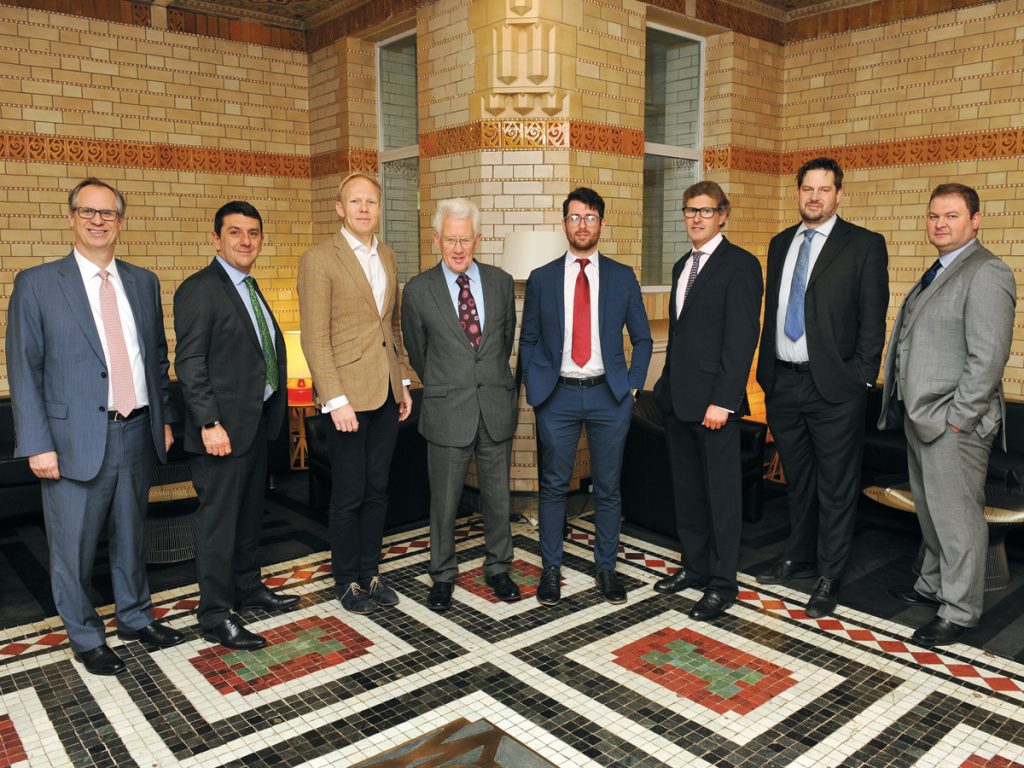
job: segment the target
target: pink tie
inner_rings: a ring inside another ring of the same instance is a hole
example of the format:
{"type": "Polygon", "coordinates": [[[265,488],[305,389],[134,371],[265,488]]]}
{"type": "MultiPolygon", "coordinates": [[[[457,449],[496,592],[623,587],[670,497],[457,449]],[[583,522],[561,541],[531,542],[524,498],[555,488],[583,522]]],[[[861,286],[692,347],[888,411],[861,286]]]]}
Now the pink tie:
{"type": "Polygon", "coordinates": [[[109,278],[109,273],[105,270],[99,271],[102,280],[99,294],[101,315],[110,361],[110,370],[115,410],[125,416],[131,413],[137,403],[130,361],[122,327],[114,287],[109,278]]]}

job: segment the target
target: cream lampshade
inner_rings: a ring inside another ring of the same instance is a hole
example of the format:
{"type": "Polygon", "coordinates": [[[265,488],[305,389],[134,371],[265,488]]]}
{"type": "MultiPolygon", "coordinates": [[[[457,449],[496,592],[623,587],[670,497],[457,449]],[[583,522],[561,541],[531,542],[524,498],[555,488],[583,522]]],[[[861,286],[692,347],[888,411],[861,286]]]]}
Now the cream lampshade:
{"type": "Polygon", "coordinates": [[[523,230],[514,231],[505,236],[502,254],[495,264],[511,274],[515,280],[526,280],[533,269],[549,262],[565,252],[567,245],[565,235],[561,230],[523,230]]]}
{"type": "Polygon", "coordinates": [[[288,405],[293,406],[313,406],[313,398],[311,373],[301,347],[301,331],[284,331],[287,360],[288,394],[288,405]]]}

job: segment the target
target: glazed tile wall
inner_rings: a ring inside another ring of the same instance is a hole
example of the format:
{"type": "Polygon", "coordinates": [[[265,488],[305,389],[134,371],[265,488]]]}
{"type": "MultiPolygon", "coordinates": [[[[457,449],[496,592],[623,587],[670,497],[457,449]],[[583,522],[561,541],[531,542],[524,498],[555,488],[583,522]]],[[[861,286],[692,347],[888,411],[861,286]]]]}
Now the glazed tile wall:
{"type": "MultiPolygon", "coordinates": [[[[174,290],[184,277],[207,263],[214,253],[209,238],[215,208],[232,199],[248,199],[260,209],[265,221],[266,241],[255,275],[285,328],[298,327],[293,275],[299,255],[310,240],[309,67],[304,53],[116,22],[0,5],[0,320],[0,331],[5,331],[7,302],[17,270],[68,254],[72,242],[66,218],[66,191],[86,175],[96,175],[116,185],[128,195],[127,223],[118,252],[124,259],[154,270],[160,276],[169,341],[173,352],[171,302],[174,290]]],[[[0,390],[7,390],[6,356],[0,374],[0,390]]]]}

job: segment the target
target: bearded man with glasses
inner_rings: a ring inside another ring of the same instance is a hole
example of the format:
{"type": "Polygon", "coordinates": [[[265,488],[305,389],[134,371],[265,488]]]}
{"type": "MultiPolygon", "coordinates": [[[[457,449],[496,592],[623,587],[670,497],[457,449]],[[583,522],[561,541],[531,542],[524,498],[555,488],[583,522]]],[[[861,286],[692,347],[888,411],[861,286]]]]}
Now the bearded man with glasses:
{"type": "Polygon", "coordinates": [[[597,248],[605,223],[605,202],[596,191],[581,186],[568,195],[563,204],[563,225],[569,246],[565,254],[530,273],[526,291],[520,350],[528,403],[534,408],[541,456],[539,526],[543,570],[536,597],[543,606],[560,602],[566,496],[572,476],[582,426],[586,424],[595,499],[595,582],[603,597],[612,604],[624,603],[628,596],[615,571],[621,523],[620,478],[623,452],[637,390],[643,386],[652,353],[652,339],[638,281],[632,269],[601,254],[597,248]],[[627,328],[633,348],[631,363],[627,366],[623,344],[623,328],[627,328]]]}

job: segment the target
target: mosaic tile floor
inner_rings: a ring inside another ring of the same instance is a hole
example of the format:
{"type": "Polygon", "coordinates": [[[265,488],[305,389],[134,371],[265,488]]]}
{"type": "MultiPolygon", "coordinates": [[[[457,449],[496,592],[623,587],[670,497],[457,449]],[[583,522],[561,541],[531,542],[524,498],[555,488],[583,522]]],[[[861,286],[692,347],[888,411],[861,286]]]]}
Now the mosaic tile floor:
{"type": "Polygon", "coordinates": [[[563,602],[553,609],[540,606],[533,598],[541,556],[531,526],[517,524],[515,574],[525,598],[516,604],[497,603],[481,581],[482,530],[471,523],[458,530],[462,571],[452,609],[441,616],[426,609],[428,544],[425,531],[401,534],[386,541],[383,571],[402,597],[399,606],[362,617],[342,613],[332,595],[328,560],[322,553],[266,569],[270,584],[303,596],[298,608],[281,616],[248,611],[247,623],[270,638],[267,649],[237,654],[202,641],[195,630],[195,586],[156,595],[160,617],[189,635],[185,645],[152,653],[136,643],[108,639],[128,663],[129,672],[112,679],[90,676],[74,663],[59,621],[48,620],[0,632],[0,768],[11,766],[406,766],[751,766],[966,766],[971,768],[1024,766],[1024,665],[960,644],[934,653],[911,645],[906,627],[841,607],[834,618],[810,620],[801,609],[804,594],[784,588],[764,588],[743,576],[739,603],[714,624],[693,622],[685,615],[699,593],[660,596],[649,585],[676,566],[675,553],[626,537],[617,566],[630,595],[625,606],[602,602],[591,578],[591,523],[575,519],[563,569],[563,602]]]}

